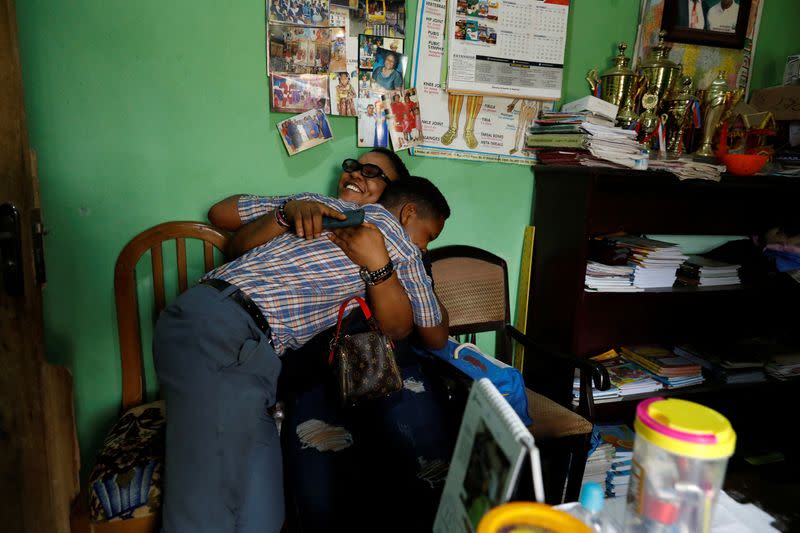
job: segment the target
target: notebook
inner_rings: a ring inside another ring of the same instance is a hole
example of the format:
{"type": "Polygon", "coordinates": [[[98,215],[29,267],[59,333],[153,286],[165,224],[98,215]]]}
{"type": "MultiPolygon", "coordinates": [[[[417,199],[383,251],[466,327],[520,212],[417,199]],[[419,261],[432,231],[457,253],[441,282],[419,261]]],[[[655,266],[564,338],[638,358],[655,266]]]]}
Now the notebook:
{"type": "Polygon", "coordinates": [[[544,495],[538,449],[530,432],[490,380],[483,378],[474,383],[470,391],[451,463],[433,529],[434,533],[470,533],[475,532],[482,516],[491,509],[509,501],[517,486],[524,462],[529,458],[536,501],[544,502],[544,495]]]}

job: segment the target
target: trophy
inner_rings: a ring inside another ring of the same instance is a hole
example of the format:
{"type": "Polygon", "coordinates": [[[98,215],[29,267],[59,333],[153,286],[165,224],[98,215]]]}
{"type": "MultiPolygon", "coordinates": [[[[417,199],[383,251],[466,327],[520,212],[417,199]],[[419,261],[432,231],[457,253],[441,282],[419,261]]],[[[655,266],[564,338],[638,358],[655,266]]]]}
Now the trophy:
{"type": "Polygon", "coordinates": [[[703,122],[702,141],[700,147],[694,154],[695,158],[714,158],[712,144],[717,130],[728,117],[733,107],[737,104],[744,94],[744,88],[731,89],[725,80],[725,71],[720,71],[717,77],[707,89],[703,103],[703,122]]]}
{"type": "Polygon", "coordinates": [[[672,48],[665,43],[666,32],[662,30],[659,34],[659,40],[657,45],[652,48],[648,56],[640,67],[642,73],[647,81],[648,91],[654,90],[658,101],[663,101],[665,97],[671,90],[681,70],[680,66],[669,59],[669,55],[672,48]]]}
{"type": "Polygon", "coordinates": [[[689,76],[683,76],[678,87],[668,96],[664,104],[666,117],[667,141],[667,149],[668,157],[673,158],[679,158],[683,151],[683,137],[684,129],[690,124],[692,117],[692,106],[695,99],[692,93],[692,78],[689,76]]]}
{"type": "Polygon", "coordinates": [[[633,95],[639,76],[629,67],[630,59],[625,54],[627,47],[626,42],[621,42],[618,47],[619,53],[613,60],[614,65],[598,78],[597,69],[591,70],[587,75],[586,79],[593,94],[600,85],[600,98],[618,106],[617,125],[626,127],[636,120],[634,109],[636,100],[633,95]]]}
{"type": "Polygon", "coordinates": [[[649,88],[647,93],[643,94],[641,103],[644,110],[640,115],[638,120],[640,125],[639,136],[639,142],[643,144],[649,151],[654,145],[654,133],[658,125],[659,119],[656,109],[658,106],[658,98],[655,93],[653,88],[649,88]]]}

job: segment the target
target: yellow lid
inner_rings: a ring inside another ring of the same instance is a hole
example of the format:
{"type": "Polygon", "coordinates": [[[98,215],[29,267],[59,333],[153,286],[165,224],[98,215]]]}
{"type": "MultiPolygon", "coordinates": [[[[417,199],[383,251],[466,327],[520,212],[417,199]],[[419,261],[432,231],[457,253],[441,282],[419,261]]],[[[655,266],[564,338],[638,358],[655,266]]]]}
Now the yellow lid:
{"type": "Polygon", "coordinates": [[[527,532],[539,530],[543,533],[592,533],[591,529],[575,517],[544,504],[524,502],[513,502],[494,508],[485,515],[478,524],[477,533],[496,533],[502,530],[513,532],[516,526],[522,532],[527,532]]]}
{"type": "Polygon", "coordinates": [[[735,449],[736,435],[728,420],[716,411],[697,403],[678,399],[665,399],[658,397],[642,401],[637,407],[637,415],[634,425],[635,433],[653,444],[675,454],[702,459],[720,459],[730,457],[735,449]]]}

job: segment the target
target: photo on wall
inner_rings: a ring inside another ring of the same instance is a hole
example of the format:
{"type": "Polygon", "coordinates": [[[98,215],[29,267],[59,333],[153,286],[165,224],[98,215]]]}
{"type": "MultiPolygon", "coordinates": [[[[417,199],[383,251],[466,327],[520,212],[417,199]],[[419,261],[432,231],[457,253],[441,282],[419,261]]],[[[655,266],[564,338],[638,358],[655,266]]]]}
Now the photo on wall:
{"type": "Polygon", "coordinates": [[[357,0],[357,8],[352,8],[350,20],[350,35],[355,37],[361,34],[405,38],[406,0],[357,0]]]}
{"type": "Polygon", "coordinates": [[[328,75],[298,74],[276,74],[272,73],[270,82],[272,97],[272,105],[273,111],[280,112],[296,113],[313,109],[321,109],[325,114],[330,114],[330,104],[328,96],[328,75]]]}
{"type": "Polygon", "coordinates": [[[382,95],[383,106],[388,112],[389,133],[394,151],[397,151],[408,149],[422,143],[423,139],[420,112],[415,87],[401,91],[398,91],[382,95]]]}
{"type": "Polygon", "coordinates": [[[309,26],[327,26],[329,23],[329,7],[328,0],[267,0],[267,18],[270,23],[280,23],[309,26]]]}
{"type": "Polygon", "coordinates": [[[321,110],[311,110],[277,123],[277,126],[284,144],[290,156],[331,140],[333,136],[327,116],[321,110]]]}
{"type": "Polygon", "coordinates": [[[330,29],[330,61],[328,68],[330,72],[336,72],[348,70],[347,59],[347,36],[344,27],[335,27],[330,29]]]}
{"type": "Polygon", "coordinates": [[[375,92],[384,93],[391,91],[402,90],[404,87],[404,76],[407,59],[405,55],[383,48],[377,48],[375,55],[375,60],[371,75],[371,90],[375,92]]]}
{"type": "Polygon", "coordinates": [[[319,74],[328,72],[331,59],[331,30],[327,28],[305,28],[297,26],[270,24],[268,34],[269,72],[278,72],[296,74],[319,74]]]}
{"type": "Polygon", "coordinates": [[[349,73],[345,70],[340,72],[331,72],[329,76],[329,92],[331,100],[331,115],[350,116],[357,116],[355,105],[357,94],[356,86],[357,80],[357,71],[349,73]]]}
{"type": "Polygon", "coordinates": [[[382,99],[379,97],[361,98],[357,99],[356,103],[358,116],[358,123],[357,130],[359,147],[380,147],[389,148],[389,142],[388,120],[386,111],[383,105],[382,99]]]}
{"type": "Polygon", "coordinates": [[[662,24],[662,29],[667,32],[666,41],[732,48],[743,48],[753,0],[664,0],[662,24]]]}
{"type": "Polygon", "coordinates": [[[393,38],[360,34],[358,37],[358,63],[359,69],[373,69],[375,65],[376,55],[379,48],[384,48],[396,53],[403,53],[404,40],[399,38],[393,38]]]}

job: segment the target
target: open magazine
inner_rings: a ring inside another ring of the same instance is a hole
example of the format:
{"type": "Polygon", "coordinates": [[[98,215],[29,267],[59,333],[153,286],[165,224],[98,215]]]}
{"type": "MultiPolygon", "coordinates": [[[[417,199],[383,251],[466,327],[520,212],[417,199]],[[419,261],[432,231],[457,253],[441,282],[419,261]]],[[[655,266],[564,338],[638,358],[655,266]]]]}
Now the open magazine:
{"type": "Polygon", "coordinates": [[[544,495],[538,449],[530,432],[490,380],[484,378],[475,382],[471,389],[444,489],[433,528],[435,533],[471,533],[476,531],[480,519],[491,509],[510,500],[517,486],[523,464],[529,457],[536,500],[542,502],[544,495]]]}

